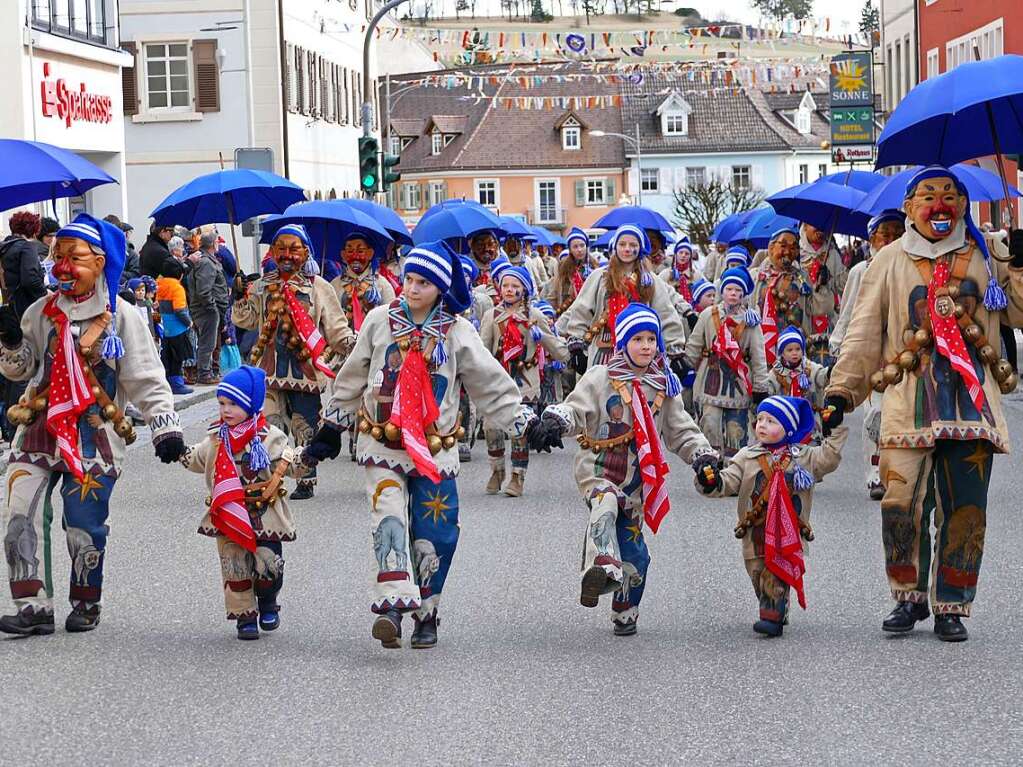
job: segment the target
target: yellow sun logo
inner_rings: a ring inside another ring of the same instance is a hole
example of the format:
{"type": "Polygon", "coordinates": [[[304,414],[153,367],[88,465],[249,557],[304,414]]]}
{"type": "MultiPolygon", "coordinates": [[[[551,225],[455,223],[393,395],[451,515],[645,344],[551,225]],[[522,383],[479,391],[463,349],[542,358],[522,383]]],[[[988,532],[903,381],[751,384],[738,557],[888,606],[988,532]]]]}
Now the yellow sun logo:
{"type": "Polygon", "coordinates": [[[832,65],[833,73],[836,79],[836,85],[839,90],[847,92],[854,92],[862,89],[866,86],[865,79],[865,68],[854,60],[848,59],[832,65]]]}

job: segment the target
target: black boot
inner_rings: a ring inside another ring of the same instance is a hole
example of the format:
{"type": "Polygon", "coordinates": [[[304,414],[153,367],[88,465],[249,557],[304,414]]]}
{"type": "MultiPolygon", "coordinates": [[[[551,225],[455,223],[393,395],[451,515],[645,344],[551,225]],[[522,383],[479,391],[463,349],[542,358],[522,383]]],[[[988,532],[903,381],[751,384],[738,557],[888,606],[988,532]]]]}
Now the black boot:
{"type": "Polygon", "coordinates": [[[51,635],[55,632],[54,618],[53,614],[41,611],[37,612],[30,609],[26,609],[14,615],[0,617],[0,632],[24,636],[35,635],[51,635]]]}
{"type": "Polygon", "coordinates": [[[600,597],[605,591],[608,581],[608,577],[604,568],[598,565],[593,565],[583,574],[582,579],[580,598],[580,604],[585,607],[593,607],[597,606],[600,597]]]}
{"type": "Polygon", "coordinates": [[[770,637],[779,637],[783,635],[783,623],[764,619],[760,619],[754,623],[753,630],[757,633],[770,637]]]}
{"type": "Polygon", "coordinates": [[[614,621],[613,623],[615,636],[631,636],[637,633],[637,619],[633,619],[625,622],[614,621]]]}
{"type": "Polygon", "coordinates": [[[422,620],[414,618],[415,626],[413,634],[411,638],[411,647],[417,649],[428,649],[434,647],[437,643],[437,620],[436,615],[432,615],[422,620]]]}
{"type": "Polygon", "coordinates": [[[384,648],[391,649],[401,648],[401,625],[402,615],[396,610],[391,610],[386,613],[378,615],[372,626],[372,638],[379,640],[384,648]]]}
{"type": "Polygon", "coordinates": [[[314,497],[313,485],[306,483],[299,483],[296,488],[289,497],[290,500],[306,500],[314,497]]]}
{"type": "Polygon", "coordinates": [[[952,614],[935,615],[933,631],[941,641],[950,642],[959,642],[968,640],[968,631],[961,621],[961,616],[952,614]]]}
{"type": "Polygon", "coordinates": [[[98,606],[88,609],[81,609],[77,608],[73,609],[66,619],[65,624],[66,631],[73,633],[77,633],[90,631],[94,629],[99,625],[100,619],[100,615],[98,606]]]}
{"type": "Polygon", "coordinates": [[[927,604],[905,601],[901,601],[884,620],[882,626],[883,631],[893,633],[905,633],[913,630],[916,622],[924,620],[930,616],[927,604]]]}

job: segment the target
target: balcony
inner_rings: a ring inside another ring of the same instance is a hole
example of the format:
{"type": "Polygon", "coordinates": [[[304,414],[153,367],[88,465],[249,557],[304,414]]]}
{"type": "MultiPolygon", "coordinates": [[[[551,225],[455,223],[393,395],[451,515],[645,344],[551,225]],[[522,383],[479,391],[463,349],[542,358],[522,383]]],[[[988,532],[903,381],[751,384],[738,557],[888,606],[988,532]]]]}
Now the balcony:
{"type": "Polygon", "coordinates": [[[528,209],[527,214],[528,223],[531,225],[564,225],[566,220],[564,208],[553,206],[541,206],[541,207],[528,209]]]}

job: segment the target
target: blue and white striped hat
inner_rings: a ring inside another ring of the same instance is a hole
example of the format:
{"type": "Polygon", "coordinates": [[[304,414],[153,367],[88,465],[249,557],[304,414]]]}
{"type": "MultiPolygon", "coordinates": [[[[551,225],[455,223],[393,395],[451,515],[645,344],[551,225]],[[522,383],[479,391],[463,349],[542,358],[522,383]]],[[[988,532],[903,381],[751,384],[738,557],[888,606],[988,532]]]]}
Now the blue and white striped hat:
{"type": "Polygon", "coordinates": [[[720,289],[722,290],[729,285],[735,285],[743,289],[744,295],[748,295],[752,293],[754,287],[752,279],[747,269],[743,267],[733,267],[723,272],[719,280],[720,289]]]}
{"type": "Polygon", "coordinates": [[[783,226],[773,232],[768,243],[772,243],[784,234],[791,234],[798,239],[799,233],[797,229],[791,226],[783,226]]]}
{"type": "Polygon", "coordinates": [[[498,289],[505,277],[511,277],[519,281],[523,287],[524,295],[527,298],[532,296],[534,292],[533,280],[528,270],[523,266],[514,266],[509,264],[508,266],[501,269],[496,277],[498,289]]]}
{"type": "Polygon", "coordinates": [[[531,304],[538,309],[550,320],[555,320],[557,315],[553,306],[547,301],[542,299],[538,299],[531,304]]]}
{"type": "Polygon", "coordinates": [[[870,219],[867,225],[867,231],[868,237],[874,234],[881,224],[893,221],[901,223],[905,221],[905,214],[898,210],[890,209],[881,212],[870,219]]]}
{"type": "Polygon", "coordinates": [[[584,245],[589,246],[589,239],[586,233],[580,227],[573,227],[566,237],[566,245],[570,245],[573,240],[580,240],[584,245]]]}
{"type": "Polygon", "coordinates": [[[757,409],[758,414],[763,412],[769,414],[779,422],[785,430],[786,436],[782,441],[775,444],[787,444],[800,443],[815,428],[815,420],[813,410],[809,401],[805,398],[776,395],[767,398],[761,402],[757,409]]]}
{"type": "Polygon", "coordinates": [[[471,297],[460,258],[445,241],[435,241],[421,244],[411,249],[405,257],[402,268],[403,279],[407,274],[416,274],[437,287],[451,310],[457,314],[463,312],[471,306],[471,297]]]}
{"type": "Polygon", "coordinates": [[[694,303],[699,303],[702,296],[708,292],[716,292],[716,288],[713,282],[701,278],[692,284],[691,289],[694,303]]]}
{"type": "Polygon", "coordinates": [[[236,403],[251,417],[262,410],[265,398],[266,388],[266,374],[262,369],[246,365],[242,366],[226,374],[218,385],[216,392],[218,397],[222,396],[236,403]]]}
{"type": "Polygon", "coordinates": [[[306,247],[310,252],[314,249],[306,229],[302,224],[287,224],[279,228],[274,234],[274,240],[283,235],[292,235],[298,238],[306,247]]]}
{"type": "Polygon", "coordinates": [[[724,258],[724,263],[746,267],[750,265],[750,256],[748,251],[744,246],[738,245],[732,245],[726,252],[724,258]]]}
{"type": "Polygon", "coordinates": [[[777,344],[777,350],[780,354],[788,344],[794,343],[798,343],[801,348],[805,351],[806,341],[802,331],[796,326],[790,325],[779,334],[777,344]]]}
{"type": "Polygon", "coordinates": [[[686,250],[692,253],[693,251],[693,247],[688,237],[683,234],[675,243],[673,247],[673,253],[677,254],[680,250],[686,250]]]}
{"type": "Polygon", "coordinates": [[[616,342],[615,349],[620,351],[636,333],[643,331],[653,332],[657,338],[659,352],[664,352],[664,345],[659,317],[653,309],[645,304],[633,302],[620,312],[616,320],[614,329],[616,342]]]}
{"type": "Polygon", "coordinates": [[[630,235],[636,238],[639,242],[640,254],[641,257],[648,255],[651,250],[651,246],[650,241],[644,229],[634,224],[623,224],[616,229],[609,240],[609,253],[613,255],[616,253],[618,240],[624,235],[630,235]]]}
{"type": "Polygon", "coordinates": [[[479,275],[479,268],[475,261],[471,257],[464,255],[460,255],[460,260],[464,274],[471,284],[475,284],[476,281],[479,275]]]}

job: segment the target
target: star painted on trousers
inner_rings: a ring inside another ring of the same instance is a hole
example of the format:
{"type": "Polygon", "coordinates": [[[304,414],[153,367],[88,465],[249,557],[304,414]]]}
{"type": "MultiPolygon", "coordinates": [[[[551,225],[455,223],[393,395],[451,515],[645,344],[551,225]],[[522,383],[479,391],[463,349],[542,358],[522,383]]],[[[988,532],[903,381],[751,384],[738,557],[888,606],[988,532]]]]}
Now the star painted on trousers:
{"type": "Polygon", "coordinates": [[[447,502],[449,495],[442,495],[438,490],[428,501],[421,503],[426,511],[423,515],[424,520],[432,515],[434,525],[439,521],[447,522],[447,518],[444,512],[452,508],[447,502]]]}
{"type": "MultiPolygon", "coordinates": [[[[85,502],[87,498],[94,500],[98,500],[97,490],[102,490],[103,486],[93,475],[86,473],[81,480],[76,479],[80,498],[80,502],[85,502]]],[[[66,494],[69,495],[75,490],[71,487],[66,494]]]]}
{"type": "Polygon", "coordinates": [[[630,534],[630,542],[638,542],[642,536],[642,524],[638,522],[625,528],[630,534]]]}
{"type": "MultiPolygon", "coordinates": [[[[978,474],[981,481],[985,479],[984,475],[986,463],[989,457],[989,453],[982,442],[978,441],[973,453],[963,459],[965,463],[973,464],[978,474]]],[[[967,468],[968,473],[974,470],[972,468],[967,468]]]]}

